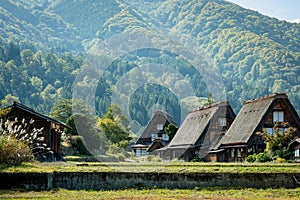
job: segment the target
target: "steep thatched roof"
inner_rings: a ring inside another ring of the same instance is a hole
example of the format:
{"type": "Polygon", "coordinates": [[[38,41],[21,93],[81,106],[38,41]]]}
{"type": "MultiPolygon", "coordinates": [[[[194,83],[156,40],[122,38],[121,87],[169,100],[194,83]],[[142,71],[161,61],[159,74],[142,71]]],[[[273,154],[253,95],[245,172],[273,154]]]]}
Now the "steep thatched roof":
{"type": "Polygon", "coordinates": [[[229,103],[227,102],[221,102],[219,103],[213,104],[209,106],[205,107],[189,112],[189,113],[183,123],[170,143],[167,148],[171,148],[170,149],[178,147],[179,148],[185,147],[187,148],[196,144],[199,139],[205,132],[206,128],[208,128],[210,122],[214,116],[220,106],[225,105],[229,105],[229,103]]]}
{"type": "Polygon", "coordinates": [[[243,106],[231,126],[228,130],[225,136],[220,141],[217,146],[223,145],[236,144],[247,143],[252,135],[254,134],[257,128],[262,121],[265,116],[270,108],[273,102],[278,99],[284,99],[288,103],[292,106],[289,101],[287,95],[284,93],[277,93],[275,94],[248,101],[245,101],[243,106]]]}
{"type": "Polygon", "coordinates": [[[158,124],[162,124],[164,127],[168,125],[169,124],[173,124],[177,125],[177,123],[176,123],[171,115],[163,111],[159,110],[160,111],[156,111],[146,127],[143,131],[141,135],[137,141],[136,144],[149,144],[152,142],[151,139],[151,135],[155,133],[158,133],[157,126],[158,124]]]}

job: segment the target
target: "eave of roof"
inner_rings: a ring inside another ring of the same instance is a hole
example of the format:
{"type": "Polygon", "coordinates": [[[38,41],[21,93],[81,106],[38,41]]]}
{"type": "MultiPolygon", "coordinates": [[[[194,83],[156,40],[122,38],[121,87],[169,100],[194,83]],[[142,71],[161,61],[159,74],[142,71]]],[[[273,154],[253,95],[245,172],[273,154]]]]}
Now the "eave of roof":
{"type": "Polygon", "coordinates": [[[57,120],[44,115],[37,112],[33,110],[33,109],[26,106],[20,103],[16,102],[13,103],[13,104],[7,107],[8,108],[17,108],[27,112],[31,114],[41,118],[48,121],[52,122],[56,124],[63,125],[64,127],[71,128],[68,126],[64,123],[57,120]]]}
{"type": "Polygon", "coordinates": [[[300,138],[297,138],[295,139],[289,143],[289,146],[294,144],[295,143],[299,143],[300,145],[300,138]]]}

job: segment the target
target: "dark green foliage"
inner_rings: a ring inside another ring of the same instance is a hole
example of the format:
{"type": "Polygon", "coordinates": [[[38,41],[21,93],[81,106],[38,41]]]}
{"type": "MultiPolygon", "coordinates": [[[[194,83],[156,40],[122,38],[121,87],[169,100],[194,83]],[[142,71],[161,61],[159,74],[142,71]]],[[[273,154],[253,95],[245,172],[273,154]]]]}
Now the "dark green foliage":
{"type": "Polygon", "coordinates": [[[268,154],[264,153],[260,153],[256,155],[256,161],[259,162],[267,162],[272,161],[272,159],[268,154]]]}
{"type": "Polygon", "coordinates": [[[256,154],[254,155],[248,155],[245,160],[247,162],[251,163],[256,161],[256,154]]]}
{"type": "Polygon", "coordinates": [[[250,155],[248,156],[245,161],[248,162],[260,162],[260,163],[273,161],[273,159],[266,153],[258,153],[260,154],[250,155]]]}
{"type": "Polygon", "coordinates": [[[72,112],[72,100],[68,99],[61,99],[57,101],[52,108],[50,113],[50,117],[54,118],[62,122],[66,123],[68,119],[69,118],[70,118],[73,113],[72,112]]]}
{"type": "MultiPolygon", "coordinates": [[[[243,100],[251,99],[272,93],[287,91],[292,102],[299,114],[300,111],[300,88],[299,84],[300,64],[300,24],[286,22],[271,18],[222,0],[208,1],[185,0],[147,1],[147,3],[131,0],[120,1],[108,0],[96,2],[91,0],[83,1],[70,1],[65,0],[41,1],[36,0],[26,1],[10,0],[12,1],[0,1],[1,19],[2,24],[0,36],[0,98],[4,99],[8,94],[18,97],[20,101],[45,114],[49,113],[52,107],[58,99],[72,97],[73,82],[83,59],[81,54],[85,54],[91,45],[120,33],[133,31],[137,28],[156,28],[171,29],[194,37],[196,42],[214,61],[225,84],[226,97],[237,112],[241,108],[243,100]]],[[[206,84],[196,69],[184,59],[162,49],[139,49],[119,56],[108,68],[100,79],[95,96],[95,111],[98,116],[104,114],[111,103],[111,97],[114,87],[123,76],[142,64],[153,63],[171,67],[179,75],[183,76],[184,80],[175,82],[176,89],[185,90],[181,83],[190,84],[197,97],[206,97],[209,92],[206,84]]],[[[168,90],[156,86],[154,93],[150,87],[141,89],[131,97],[126,94],[124,98],[130,99],[130,117],[138,120],[141,125],[145,125],[149,119],[146,113],[153,104],[160,103],[180,122],[181,115],[177,100],[168,90]],[[157,98],[154,94],[165,97],[157,98]]],[[[81,91],[89,90],[89,81],[81,91]]],[[[160,85],[169,81],[168,76],[160,85]]],[[[132,86],[128,90],[138,89],[132,86]]],[[[208,67],[203,62],[201,67],[208,67]]]]}
{"type": "MultiPolygon", "coordinates": [[[[0,88],[3,88],[0,93],[0,98],[3,99],[11,96],[18,101],[24,102],[34,109],[43,113],[47,114],[57,99],[64,97],[64,98],[71,97],[71,90],[70,86],[75,77],[73,72],[80,67],[82,57],[75,57],[68,53],[60,55],[47,53],[46,55],[42,55],[41,52],[34,52],[28,49],[18,52],[20,59],[14,58],[17,60],[10,60],[5,63],[0,61],[0,88]]],[[[12,47],[9,48],[13,49],[14,45],[10,43],[12,47]]],[[[12,51],[8,48],[7,46],[7,51],[12,51]]]]}
{"type": "Polygon", "coordinates": [[[89,151],[87,150],[84,138],[81,136],[72,136],[71,139],[71,145],[75,148],[76,148],[79,154],[84,155],[91,155],[89,151]]]}
{"type": "Polygon", "coordinates": [[[173,53],[163,50],[150,48],[146,48],[130,52],[114,60],[105,71],[104,75],[100,78],[96,92],[96,97],[95,101],[96,107],[96,113],[100,116],[105,112],[109,104],[113,90],[113,88],[126,73],[131,73],[131,78],[137,83],[143,82],[143,85],[130,85],[129,88],[118,88],[118,92],[122,93],[122,90],[129,91],[134,91],[129,103],[136,108],[130,109],[130,116],[139,122],[143,126],[148,123],[149,118],[145,112],[147,110],[154,104],[161,104],[161,106],[165,107],[165,103],[171,102],[167,111],[173,113],[177,123],[180,123],[181,113],[177,113],[178,108],[174,107],[175,101],[179,101],[171,91],[164,87],[174,87],[179,94],[184,94],[188,91],[185,91],[187,85],[191,86],[197,96],[205,96],[208,92],[206,84],[198,70],[184,59],[173,53]],[[153,84],[146,85],[146,79],[139,79],[142,77],[155,78],[155,74],[160,74],[162,80],[157,80],[157,86],[153,84]],[[144,70],[149,73],[132,72],[135,67],[142,65],[148,64],[152,63],[155,70],[151,69],[152,66],[144,70]],[[166,71],[159,65],[168,66],[171,68],[166,71]],[[184,77],[184,80],[177,81],[176,77],[180,77],[184,77]],[[150,98],[150,101],[146,103],[145,99],[150,98]],[[140,116],[143,112],[144,116],[141,118],[136,115],[140,116]],[[153,96],[162,96],[156,99],[153,96]]]}
{"type": "Polygon", "coordinates": [[[16,63],[20,63],[21,60],[20,55],[20,51],[19,47],[16,46],[13,42],[9,42],[8,46],[6,50],[6,61],[14,60],[16,63]]]}
{"type": "Polygon", "coordinates": [[[161,85],[152,83],[154,84],[148,84],[141,87],[137,89],[131,97],[130,102],[130,114],[132,119],[135,120],[144,126],[149,122],[150,118],[148,112],[153,106],[157,105],[161,105],[165,108],[166,112],[171,114],[179,125],[181,121],[181,114],[180,105],[178,100],[174,93],[169,89],[161,85]]]}
{"type": "Polygon", "coordinates": [[[204,158],[200,158],[197,154],[191,161],[192,162],[203,162],[206,160],[204,158]]]}
{"type": "Polygon", "coordinates": [[[168,136],[170,141],[172,140],[176,133],[178,129],[178,126],[173,124],[170,124],[166,127],[165,127],[164,131],[166,132],[168,136]]]}
{"type": "Polygon", "coordinates": [[[283,147],[282,149],[276,150],[274,152],[274,157],[277,158],[282,158],[286,160],[291,160],[293,156],[293,151],[288,147],[283,147]]]}
{"type": "Polygon", "coordinates": [[[278,158],[282,158],[286,160],[288,160],[292,158],[292,152],[290,148],[289,149],[289,144],[294,136],[295,135],[293,135],[296,130],[295,128],[289,127],[287,130],[283,131],[278,126],[283,124],[277,123],[276,123],[273,129],[273,134],[267,134],[266,131],[257,134],[261,135],[267,145],[266,150],[266,151],[271,157],[275,159],[278,158]]]}
{"type": "Polygon", "coordinates": [[[68,135],[78,135],[77,128],[76,130],[76,125],[74,120],[74,116],[73,115],[71,116],[66,120],[66,125],[70,128],[67,128],[63,131],[68,135]]]}

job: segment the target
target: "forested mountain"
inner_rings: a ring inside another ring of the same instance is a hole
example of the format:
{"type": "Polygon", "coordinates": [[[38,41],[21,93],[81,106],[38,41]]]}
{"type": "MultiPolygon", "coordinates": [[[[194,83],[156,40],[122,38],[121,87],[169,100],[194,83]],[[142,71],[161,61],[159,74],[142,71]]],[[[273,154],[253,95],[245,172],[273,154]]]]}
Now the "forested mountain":
{"type": "Polygon", "coordinates": [[[16,96],[23,102],[47,114],[55,102],[61,98],[71,98],[76,84],[81,86],[82,91],[88,91],[93,86],[95,91],[93,97],[97,116],[105,113],[108,106],[114,99],[113,95],[118,96],[118,103],[126,102],[123,107],[128,110],[127,115],[139,125],[145,125],[149,119],[148,111],[156,108],[164,108],[173,115],[179,123],[187,111],[202,104],[211,91],[214,98],[219,95],[209,87],[205,76],[201,75],[191,63],[176,52],[181,52],[180,47],[170,43],[169,37],[164,40],[153,37],[150,48],[134,49],[135,41],[125,43],[133,50],[114,58],[112,63],[103,71],[96,69],[89,75],[78,77],[84,71],[88,69],[82,64],[98,58],[93,53],[94,48],[122,34],[133,34],[141,30],[147,36],[153,34],[152,30],[161,29],[167,32],[173,31],[191,37],[195,45],[203,50],[204,56],[198,59],[201,68],[210,68],[212,63],[217,69],[224,85],[225,95],[236,111],[240,110],[243,101],[276,92],[286,92],[300,114],[300,24],[286,22],[271,18],[222,0],[103,0],[99,1],[87,0],[0,0],[0,99],[9,94],[16,96]],[[183,95],[188,90],[194,91],[193,95],[183,95]],[[159,67],[144,67],[148,63],[159,67]],[[169,49],[164,48],[164,44],[169,44],[169,49]],[[138,77],[147,77],[147,79],[138,79],[138,77]],[[137,79],[139,84],[131,82],[137,79]]]}

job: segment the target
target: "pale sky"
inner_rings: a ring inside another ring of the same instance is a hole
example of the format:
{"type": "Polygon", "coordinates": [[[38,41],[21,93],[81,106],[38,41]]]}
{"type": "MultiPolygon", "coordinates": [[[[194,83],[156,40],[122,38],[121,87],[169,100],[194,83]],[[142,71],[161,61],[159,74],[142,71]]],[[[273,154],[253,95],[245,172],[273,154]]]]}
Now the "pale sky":
{"type": "Polygon", "coordinates": [[[300,0],[226,0],[232,2],[246,8],[260,12],[262,14],[277,18],[277,19],[284,20],[292,22],[296,22],[300,23],[300,0]]]}

